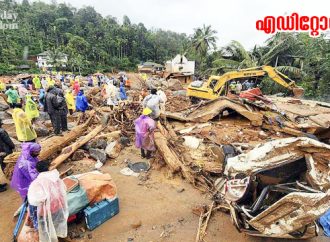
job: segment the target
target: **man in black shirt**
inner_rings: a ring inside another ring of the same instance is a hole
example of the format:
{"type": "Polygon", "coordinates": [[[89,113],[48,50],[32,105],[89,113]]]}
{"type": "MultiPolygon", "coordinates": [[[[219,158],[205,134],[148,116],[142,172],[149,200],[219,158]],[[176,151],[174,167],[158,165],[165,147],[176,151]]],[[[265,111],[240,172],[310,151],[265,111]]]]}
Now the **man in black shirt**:
{"type": "MultiPolygon", "coordinates": [[[[5,165],[5,164],[3,161],[6,156],[12,153],[15,148],[15,146],[8,134],[2,127],[2,121],[0,118],[0,163],[2,171],[4,171],[5,165]]],[[[6,191],[6,185],[8,184],[0,184],[0,192],[2,192],[6,191]]]]}

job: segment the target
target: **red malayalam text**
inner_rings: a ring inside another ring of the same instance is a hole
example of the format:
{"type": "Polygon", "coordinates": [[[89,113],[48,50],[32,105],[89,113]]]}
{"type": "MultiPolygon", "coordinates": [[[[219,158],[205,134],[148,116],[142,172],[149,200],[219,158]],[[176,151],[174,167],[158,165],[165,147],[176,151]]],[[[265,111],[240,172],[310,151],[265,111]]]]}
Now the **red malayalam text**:
{"type": "Polygon", "coordinates": [[[310,37],[319,37],[320,33],[329,29],[330,27],[330,18],[325,16],[320,17],[316,16],[308,17],[310,16],[300,16],[296,13],[292,13],[291,15],[287,16],[280,16],[276,17],[272,16],[267,16],[262,20],[256,21],[256,29],[263,31],[267,34],[272,34],[278,32],[294,31],[301,32],[309,32],[310,37]]]}

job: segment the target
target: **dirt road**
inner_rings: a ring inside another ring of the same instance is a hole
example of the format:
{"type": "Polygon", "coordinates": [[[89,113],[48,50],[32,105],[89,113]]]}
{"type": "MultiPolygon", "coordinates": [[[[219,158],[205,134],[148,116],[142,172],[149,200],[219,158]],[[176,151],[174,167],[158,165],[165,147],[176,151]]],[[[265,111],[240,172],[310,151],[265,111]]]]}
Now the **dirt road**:
{"type": "MultiPolygon", "coordinates": [[[[200,193],[189,184],[178,177],[172,178],[168,177],[165,169],[161,170],[151,170],[149,179],[142,181],[138,178],[125,176],[120,173],[121,168],[125,166],[123,160],[128,159],[135,161],[140,161],[138,153],[134,148],[127,148],[120,156],[116,162],[110,160],[101,170],[110,173],[117,185],[120,202],[120,213],[116,216],[91,232],[86,232],[84,238],[75,241],[116,242],[124,242],[129,241],[140,242],[161,241],[176,242],[180,241],[185,242],[191,242],[195,241],[196,231],[199,217],[192,213],[192,208],[200,204],[210,204],[209,197],[205,194],[200,193]],[[87,234],[91,234],[89,238],[87,234]]],[[[205,241],[212,242],[225,242],[229,241],[242,242],[265,242],[286,241],[263,238],[255,238],[241,234],[232,226],[229,215],[218,212],[212,217],[205,241]]],[[[11,240],[12,236],[11,234],[15,224],[12,219],[12,215],[20,203],[20,198],[16,195],[14,191],[10,190],[0,194],[0,241],[6,242],[11,240]]],[[[329,241],[327,237],[321,236],[309,241],[312,242],[324,242],[329,241]]]]}

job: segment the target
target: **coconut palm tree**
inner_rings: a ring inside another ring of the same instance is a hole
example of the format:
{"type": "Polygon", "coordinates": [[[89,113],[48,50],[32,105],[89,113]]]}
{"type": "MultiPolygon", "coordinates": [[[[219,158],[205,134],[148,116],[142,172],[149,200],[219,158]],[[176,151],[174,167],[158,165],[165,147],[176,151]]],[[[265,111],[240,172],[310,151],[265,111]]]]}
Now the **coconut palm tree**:
{"type": "Polygon", "coordinates": [[[206,57],[209,50],[216,49],[216,44],[217,36],[216,38],[217,31],[213,30],[211,26],[212,25],[205,26],[207,25],[204,25],[200,28],[196,28],[194,33],[192,37],[192,46],[198,55],[200,59],[201,64],[206,57]]]}

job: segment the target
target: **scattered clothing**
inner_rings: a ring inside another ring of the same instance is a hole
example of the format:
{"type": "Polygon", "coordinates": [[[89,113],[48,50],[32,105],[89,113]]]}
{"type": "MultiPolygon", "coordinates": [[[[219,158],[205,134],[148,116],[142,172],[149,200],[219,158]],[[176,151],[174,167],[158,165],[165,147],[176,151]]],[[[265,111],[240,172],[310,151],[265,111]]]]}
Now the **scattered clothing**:
{"type": "Polygon", "coordinates": [[[27,197],[28,189],[32,181],[36,179],[39,173],[36,169],[36,165],[39,161],[37,157],[33,157],[32,154],[33,152],[37,152],[41,150],[41,146],[36,143],[28,142],[22,144],[22,152],[16,163],[14,170],[13,176],[11,182],[11,187],[18,192],[23,200],[27,197]]]}

